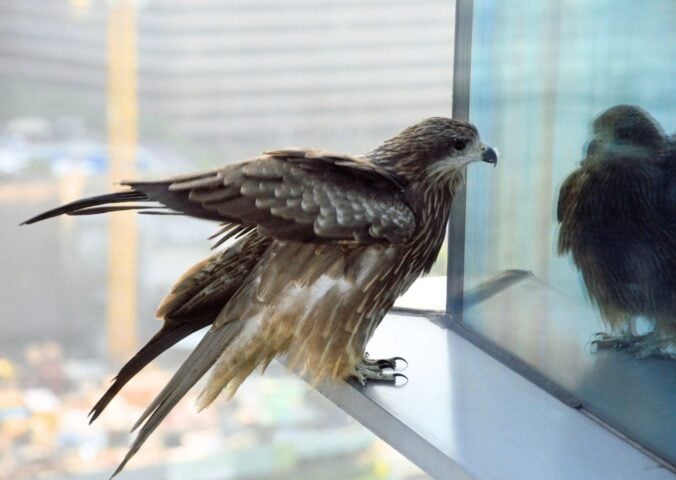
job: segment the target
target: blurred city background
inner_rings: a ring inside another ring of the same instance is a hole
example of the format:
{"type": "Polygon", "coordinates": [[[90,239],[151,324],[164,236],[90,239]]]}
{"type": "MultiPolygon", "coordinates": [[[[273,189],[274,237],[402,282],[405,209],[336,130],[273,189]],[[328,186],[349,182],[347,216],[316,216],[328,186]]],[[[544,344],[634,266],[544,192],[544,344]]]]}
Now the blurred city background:
{"type": "MultiPolygon", "coordinates": [[[[216,226],[196,220],[123,214],[107,217],[65,218],[18,229],[19,222],[58,203],[107,190],[124,176],[158,177],[250,158],[264,149],[300,145],[360,154],[422,117],[451,114],[452,2],[432,0],[204,0],[198,1],[0,0],[0,208],[2,259],[0,345],[0,479],[108,478],[130,442],[129,428],[187,353],[181,344],[137,377],[93,426],[87,426],[87,413],[132,348],[149,338],[159,326],[151,314],[178,275],[209,252],[208,238],[216,226]]],[[[230,402],[220,401],[197,416],[192,409],[193,397],[185,399],[119,478],[264,479],[422,479],[424,474],[279,365],[273,364],[264,377],[253,376],[230,402]]]]}

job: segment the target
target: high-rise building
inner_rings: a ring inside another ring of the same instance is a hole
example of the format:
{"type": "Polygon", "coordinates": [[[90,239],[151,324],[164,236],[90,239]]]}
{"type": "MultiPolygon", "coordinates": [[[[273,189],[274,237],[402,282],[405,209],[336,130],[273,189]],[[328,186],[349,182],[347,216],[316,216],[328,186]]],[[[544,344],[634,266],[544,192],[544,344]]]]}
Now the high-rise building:
{"type": "MultiPolygon", "coordinates": [[[[203,0],[198,2],[168,1],[137,1],[139,95],[142,132],[161,133],[223,150],[228,159],[257,152],[260,148],[285,146],[290,141],[334,149],[364,148],[425,116],[450,113],[451,89],[452,33],[451,5],[445,0],[376,0],[318,1],[296,0],[203,0]]],[[[7,0],[0,3],[0,74],[14,93],[3,115],[23,113],[35,94],[49,99],[52,115],[79,114],[66,111],[79,103],[92,122],[103,122],[106,81],[106,10],[110,2],[87,0],[44,2],[36,0],[7,0]],[[68,94],[78,101],[60,103],[57,97],[68,94]]]]}

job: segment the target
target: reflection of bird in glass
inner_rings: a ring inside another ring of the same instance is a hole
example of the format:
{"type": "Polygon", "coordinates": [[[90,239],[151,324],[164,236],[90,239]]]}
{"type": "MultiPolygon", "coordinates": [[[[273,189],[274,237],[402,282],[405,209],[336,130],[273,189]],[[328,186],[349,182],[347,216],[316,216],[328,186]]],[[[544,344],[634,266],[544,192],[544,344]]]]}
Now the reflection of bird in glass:
{"type": "Polygon", "coordinates": [[[559,254],[571,252],[574,263],[580,270],[591,299],[599,308],[603,319],[619,336],[600,334],[594,345],[600,348],[626,348],[640,356],[654,355],[675,358],[676,334],[676,158],[673,140],[664,135],[658,124],[643,110],[634,106],[621,105],[610,108],[593,122],[593,138],[587,147],[587,154],[580,167],[565,180],[560,191],[557,216],[560,223],[559,254]],[[653,332],[639,336],[634,323],[639,315],[647,319],[654,325],[653,332]]]}
{"type": "Polygon", "coordinates": [[[267,152],[250,161],[162,181],[125,183],[130,190],[76,201],[27,220],[27,224],[62,214],[82,215],[129,209],[163,209],[224,223],[218,243],[231,239],[228,248],[194,266],[181,278],[160,306],[157,315],[165,320],[163,328],[122,369],[109,390],[91,412],[95,419],[121,387],[151,360],[191,332],[212,324],[207,334],[136,424],[142,428],[118,472],[179,400],[214,365],[212,375],[198,402],[201,408],[209,404],[225,387],[230,395],[255,368],[265,368],[274,357],[285,353],[314,379],[342,379],[352,375],[360,379],[395,380],[380,368],[392,362],[364,359],[365,344],[393,302],[422,273],[430,269],[440,249],[453,195],[464,180],[464,166],[474,161],[497,162],[496,152],[479,141],[477,130],[469,124],[444,118],[431,118],[410,127],[364,156],[355,157],[314,150],[293,149],[267,152]],[[155,208],[138,202],[156,202],[155,208]]]}

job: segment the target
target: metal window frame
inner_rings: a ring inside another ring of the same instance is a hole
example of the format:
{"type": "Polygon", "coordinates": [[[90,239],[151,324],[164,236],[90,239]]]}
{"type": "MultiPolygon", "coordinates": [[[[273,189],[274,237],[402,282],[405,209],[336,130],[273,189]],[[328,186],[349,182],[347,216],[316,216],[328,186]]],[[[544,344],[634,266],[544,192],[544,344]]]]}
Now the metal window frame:
{"type": "MultiPolygon", "coordinates": [[[[471,68],[472,29],[473,15],[473,0],[456,0],[455,4],[453,60],[452,113],[452,118],[465,121],[469,120],[471,68]]],[[[446,299],[446,316],[462,323],[464,276],[465,244],[466,186],[457,192],[454,199],[448,224],[447,288],[446,299]]]]}

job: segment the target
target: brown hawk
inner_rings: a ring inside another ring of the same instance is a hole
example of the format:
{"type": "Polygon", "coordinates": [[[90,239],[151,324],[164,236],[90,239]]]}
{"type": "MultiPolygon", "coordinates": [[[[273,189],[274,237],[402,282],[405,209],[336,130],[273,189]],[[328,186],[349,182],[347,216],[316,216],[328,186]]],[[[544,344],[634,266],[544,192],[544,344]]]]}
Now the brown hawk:
{"type": "Polygon", "coordinates": [[[29,224],[62,214],[81,215],[132,209],[151,212],[159,209],[223,223],[218,243],[228,241],[226,249],[192,267],[179,280],[156,312],[165,325],[121,370],[112,385],[91,412],[93,421],[123,385],[152,359],[190,333],[211,324],[205,336],[138,421],[139,433],[117,474],[183,395],[213,366],[209,382],[199,398],[199,408],[209,405],[224,388],[231,396],[244,379],[256,368],[264,369],[274,358],[283,354],[314,379],[391,378],[379,370],[377,360],[363,362],[366,343],[394,301],[421,274],[430,270],[444,240],[445,228],[455,192],[463,185],[466,165],[474,161],[497,162],[496,151],[480,142],[476,127],[464,122],[435,116],[410,127],[363,156],[352,156],[311,149],[289,149],[266,152],[257,158],[211,170],[158,181],[127,181],[127,191],[78,200],[25,221],[29,224]]]}

